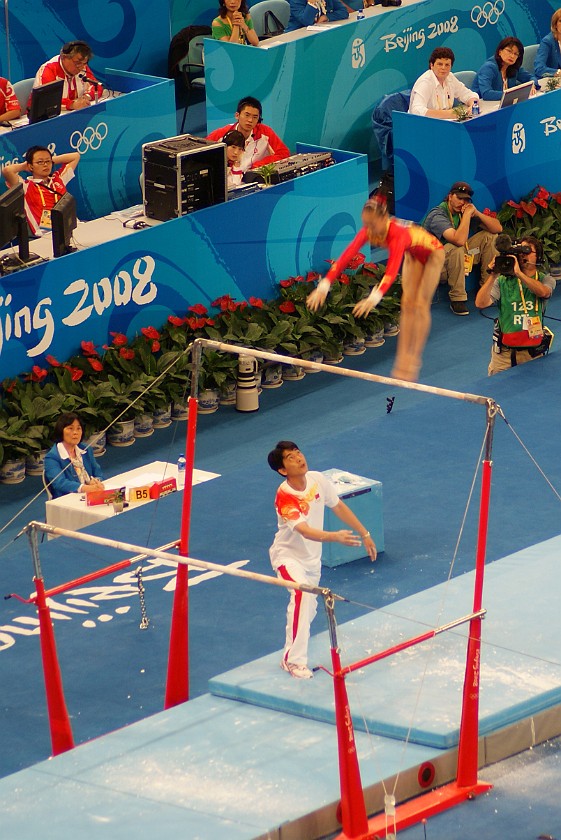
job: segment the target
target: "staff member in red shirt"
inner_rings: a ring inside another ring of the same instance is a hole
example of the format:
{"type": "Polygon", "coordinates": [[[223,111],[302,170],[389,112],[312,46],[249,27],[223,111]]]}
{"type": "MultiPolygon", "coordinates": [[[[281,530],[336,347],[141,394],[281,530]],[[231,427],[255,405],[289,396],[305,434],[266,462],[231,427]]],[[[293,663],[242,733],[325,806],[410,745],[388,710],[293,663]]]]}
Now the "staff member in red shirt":
{"type": "Polygon", "coordinates": [[[12,187],[23,181],[26,216],[30,230],[36,236],[41,236],[41,231],[51,229],[50,211],[67,190],[66,185],[74,176],[74,172],[80,160],[80,154],[76,152],[53,156],[48,148],[40,146],[34,146],[27,150],[24,163],[10,164],[3,167],[2,174],[8,187],[12,187]],[[25,171],[31,173],[25,180],[20,173],[25,171]],[[53,173],[53,164],[63,164],[53,173]]]}
{"type": "Polygon", "coordinates": [[[332,283],[364,245],[368,242],[373,246],[387,249],[389,254],[385,273],[379,286],[372,289],[369,295],[358,302],[354,307],[353,314],[358,317],[366,316],[379,302],[394,281],[403,260],[400,328],[395,362],[392,372],[394,378],[410,381],[416,381],[421,367],[422,355],[430,330],[431,322],[430,305],[438,284],[444,260],[444,250],[442,244],[430,233],[415,224],[405,225],[388,216],[385,197],[367,200],[362,212],[363,227],[308,298],[308,307],[315,312],[324,303],[332,283]]]}
{"type": "MultiPolygon", "coordinates": [[[[60,79],[64,80],[62,99],[62,109],[67,110],[75,110],[87,107],[95,100],[96,85],[99,85],[88,65],[94,55],[90,47],[85,41],[73,41],[67,43],[63,46],[59,55],[52,58],[41,66],[37,72],[33,86],[34,88],[60,79]]],[[[30,108],[31,96],[26,107],[30,108]]]]}
{"type": "Polygon", "coordinates": [[[0,77],[0,121],[7,121],[17,119],[21,114],[21,108],[19,102],[11,84],[6,78],[0,77]]]}

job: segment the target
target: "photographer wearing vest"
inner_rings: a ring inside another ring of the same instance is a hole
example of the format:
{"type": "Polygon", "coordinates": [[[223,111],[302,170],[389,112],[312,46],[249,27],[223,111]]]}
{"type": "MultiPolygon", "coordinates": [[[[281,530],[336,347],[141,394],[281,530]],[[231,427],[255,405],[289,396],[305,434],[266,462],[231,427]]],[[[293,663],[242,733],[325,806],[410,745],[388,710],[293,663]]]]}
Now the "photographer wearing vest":
{"type": "Polygon", "coordinates": [[[543,263],[543,247],[539,240],[532,236],[526,237],[514,246],[508,234],[497,236],[496,247],[499,253],[489,265],[489,276],[476,294],[475,305],[481,309],[496,303],[499,308],[499,315],[495,322],[491,359],[488,369],[489,376],[514,366],[524,363],[547,353],[553,334],[543,326],[544,303],[551,295],[555,287],[555,278],[537,270],[537,266],[543,263]]]}

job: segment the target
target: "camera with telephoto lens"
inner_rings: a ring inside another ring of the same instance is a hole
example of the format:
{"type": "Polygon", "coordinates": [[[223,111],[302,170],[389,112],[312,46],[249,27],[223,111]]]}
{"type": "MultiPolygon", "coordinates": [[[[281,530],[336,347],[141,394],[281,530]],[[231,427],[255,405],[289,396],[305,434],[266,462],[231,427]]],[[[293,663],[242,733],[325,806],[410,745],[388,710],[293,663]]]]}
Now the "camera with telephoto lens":
{"type": "Polygon", "coordinates": [[[499,254],[495,257],[494,266],[494,271],[505,276],[515,276],[515,272],[514,257],[530,254],[532,250],[530,246],[513,243],[510,237],[506,234],[500,234],[495,242],[495,246],[499,254]]]}

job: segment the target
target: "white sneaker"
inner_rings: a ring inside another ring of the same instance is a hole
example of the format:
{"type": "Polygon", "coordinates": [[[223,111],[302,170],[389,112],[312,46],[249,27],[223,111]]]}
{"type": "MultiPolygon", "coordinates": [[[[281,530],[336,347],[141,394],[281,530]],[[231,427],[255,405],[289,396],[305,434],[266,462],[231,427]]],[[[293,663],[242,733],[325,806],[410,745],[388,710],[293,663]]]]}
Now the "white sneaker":
{"type": "Polygon", "coordinates": [[[289,672],[292,677],[300,679],[309,679],[313,677],[313,673],[306,665],[287,662],[283,659],[280,664],[281,669],[289,672]]]}

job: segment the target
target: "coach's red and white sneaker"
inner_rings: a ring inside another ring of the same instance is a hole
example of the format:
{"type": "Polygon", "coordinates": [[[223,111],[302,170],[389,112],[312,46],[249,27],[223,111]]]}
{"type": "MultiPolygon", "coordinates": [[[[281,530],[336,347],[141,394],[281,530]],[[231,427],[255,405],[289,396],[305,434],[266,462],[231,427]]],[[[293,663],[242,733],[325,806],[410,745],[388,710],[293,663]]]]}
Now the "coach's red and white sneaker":
{"type": "Polygon", "coordinates": [[[283,659],[280,664],[281,669],[285,670],[293,677],[299,679],[309,679],[313,677],[312,671],[305,665],[287,662],[283,659]]]}

